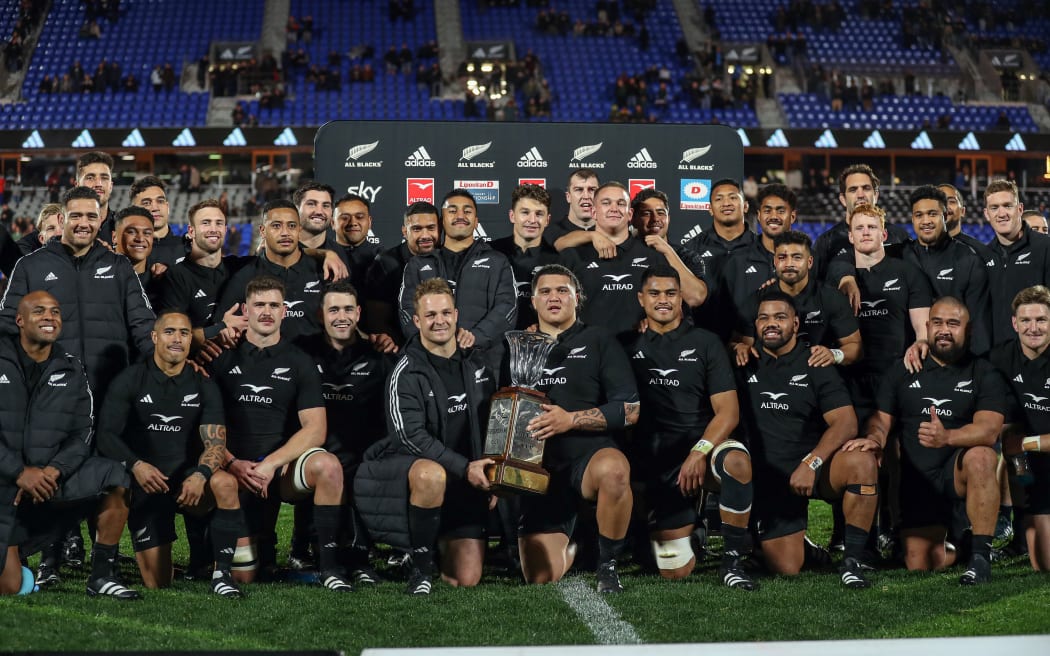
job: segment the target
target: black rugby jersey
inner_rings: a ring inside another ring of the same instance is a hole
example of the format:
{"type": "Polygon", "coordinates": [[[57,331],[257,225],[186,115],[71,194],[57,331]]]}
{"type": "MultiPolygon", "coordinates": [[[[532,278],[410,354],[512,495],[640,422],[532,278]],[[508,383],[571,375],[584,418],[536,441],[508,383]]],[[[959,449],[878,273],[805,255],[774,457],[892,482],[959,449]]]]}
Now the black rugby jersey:
{"type": "Polygon", "coordinates": [[[541,239],[539,246],[523,249],[515,244],[512,236],[491,241],[492,248],[506,256],[512,267],[516,286],[517,306],[516,328],[523,329],[538,323],[537,314],[532,305],[532,294],[531,285],[534,273],[542,266],[559,263],[560,257],[558,251],[541,239]]]}
{"type": "MultiPolygon", "coordinates": [[[[809,278],[803,290],[793,297],[799,320],[797,339],[805,348],[820,345],[830,348],[837,348],[840,340],[858,331],[859,325],[846,296],[836,289],[809,278]]],[[[760,298],[765,290],[761,290],[751,295],[743,309],[739,318],[738,331],[740,335],[755,338],[755,330],[754,321],[757,315],[760,298]]]]}
{"type": "Polygon", "coordinates": [[[1013,395],[1010,414],[1006,420],[1020,423],[1024,426],[1026,435],[1050,433],[1050,349],[1034,359],[1030,359],[1023,353],[1018,340],[1012,340],[993,349],[989,355],[989,359],[1010,385],[1013,395]]]}
{"type": "Polygon", "coordinates": [[[752,453],[767,463],[777,465],[789,474],[798,464],[820,441],[827,427],[823,414],[852,404],[848,391],[834,367],[813,367],[807,364],[810,352],[799,344],[789,352],[778,358],[761,349],[760,357],[737,371],[742,423],[745,428],[752,453]]]}
{"type": "Polygon", "coordinates": [[[235,348],[224,352],[212,362],[209,368],[212,377],[220,387],[226,412],[229,450],[239,459],[254,460],[265,456],[281,446],[301,427],[298,416],[298,411],[324,406],[320,373],[310,357],[283,337],[277,345],[260,349],[245,340],[235,348]]]}
{"type": "Polygon", "coordinates": [[[680,252],[692,252],[702,265],[704,272],[703,280],[708,286],[708,297],[704,304],[693,309],[692,316],[695,324],[714,332],[722,342],[728,341],[736,322],[736,315],[731,292],[725,288],[725,283],[723,274],[727,261],[733,258],[745,255],[759,238],[747,228],[737,239],[727,240],[722,237],[712,228],[692,238],[683,245],[680,252]]]}
{"type": "Polygon", "coordinates": [[[586,245],[561,251],[562,263],[574,273],[580,282],[585,299],[580,310],[580,320],[587,324],[600,327],[612,335],[620,335],[637,329],[637,325],[644,317],[644,313],[637,299],[641,278],[647,268],[656,264],[667,264],[666,258],[637,238],[631,237],[617,246],[617,255],[610,259],[601,259],[593,245],[586,245]]]}
{"type": "Polygon", "coordinates": [[[930,408],[935,407],[941,423],[948,429],[955,429],[971,423],[975,412],[985,410],[1007,414],[1009,391],[1001,375],[988,361],[968,354],[959,363],[943,366],[929,356],[923,361],[923,369],[915,374],[909,374],[901,361],[894,364],[880,384],[876,397],[876,408],[896,418],[900,428],[903,457],[921,471],[936,471],[955,455],[956,447],[949,446],[930,448],[920,445],[917,435],[920,423],[930,421],[930,408]]]}
{"type": "Polygon", "coordinates": [[[864,347],[864,359],[850,367],[852,373],[880,373],[885,371],[895,362],[902,358],[906,349],[914,342],[915,336],[909,313],[910,309],[927,308],[932,305],[932,290],[924,274],[913,264],[888,256],[873,267],[866,269],[843,264],[843,270],[855,276],[861,298],[861,309],[857,316],[864,347]]]}
{"type": "Polygon", "coordinates": [[[731,298],[735,314],[739,314],[750,298],[762,285],[775,276],[774,255],[766,249],[760,238],[756,238],[750,248],[743,250],[726,260],[722,269],[722,276],[719,284],[731,298]]]}
{"type": "Polygon", "coordinates": [[[904,248],[904,260],[917,266],[926,276],[934,292],[934,298],[948,295],[956,297],[964,303],[970,312],[971,329],[970,348],[976,354],[985,354],[991,347],[991,328],[989,298],[988,268],[972,250],[947,236],[936,244],[925,246],[916,241],[911,242],[904,248]]]}
{"type": "MultiPolygon", "coordinates": [[[[623,417],[623,403],[638,403],[638,394],[630,365],[620,345],[604,331],[578,322],[559,335],[556,345],[548,357],[546,366],[536,388],[548,396],[554,404],[570,412],[598,407],[606,417],[623,417]]],[[[550,467],[564,466],[585,455],[593,448],[596,439],[619,435],[626,426],[610,422],[605,432],[575,430],[552,437],[545,446],[544,461],[550,467]]]]}
{"type": "Polygon", "coordinates": [[[196,465],[203,450],[199,427],[203,425],[225,425],[222,398],[217,384],[196,372],[187,364],[179,375],[169,377],[151,360],[133,365],[120,373],[110,385],[99,418],[99,450],[103,455],[119,461],[130,470],[137,460],[144,460],[170,477],[196,465]]]}
{"type": "Polygon", "coordinates": [[[699,328],[692,327],[683,322],[679,327],[665,334],[660,334],[651,329],[637,336],[625,349],[637,383],[641,403],[640,417],[634,436],[643,440],[651,432],[689,433],[700,439],[714,415],[710,400],[711,395],[736,390],[733,373],[725,348],[714,334],[699,328]]]}
{"type": "Polygon", "coordinates": [[[358,462],[366,449],[387,434],[382,411],[387,378],[392,370],[395,359],[392,355],[378,352],[363,338],[339,351],[335,350],[321,334],[298,338],[295,343],[312,358],[320,375],[327,418],[326,450],[338,455],[344,463],[358,462]]]}
{"type": "Polygon", "coordinates": [[[232,304],[245,302],[245,287],[252,278],[261,275],[271,275],[281,280],[286,287],[284,303],[286,312],[281,329],[282,339],[293,339],[300,335],[316,334],[322,332],[319,315],[324,277],[322,264],[304,254],[300,245],[301,258],[293,266],[285,267],[272,263],[262,254],[253,258],[231,277],[220,295],[216,311],[211,321],[215,324],[232,304]]]}

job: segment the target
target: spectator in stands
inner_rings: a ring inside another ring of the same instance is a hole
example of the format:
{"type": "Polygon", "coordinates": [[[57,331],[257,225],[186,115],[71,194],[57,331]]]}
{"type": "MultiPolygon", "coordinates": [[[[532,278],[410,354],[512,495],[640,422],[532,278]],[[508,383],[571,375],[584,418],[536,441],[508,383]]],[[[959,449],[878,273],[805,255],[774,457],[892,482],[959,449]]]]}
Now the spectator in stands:
{"type": "Polygon", "coordinates": [[[166,91],[170,92],[175,88],[176,82],[176,75],[173,67],[171,63],[165,63],[162,70],[162,75],[163,85],[166,91]]]}
{"type": "Polygon", "coordinates": [[[45,75],[40,84],[38,88],[38,93],[52,93],[57,90],[56,87],[56,80],[49,75],[45,75]]]}
{"type": "Polygon", "coordinates": [[[151,72],[150,77],[150,83],[155,93],[158,92],[163,88],[164,82],[161,65],[156,65],[151,72]]]}

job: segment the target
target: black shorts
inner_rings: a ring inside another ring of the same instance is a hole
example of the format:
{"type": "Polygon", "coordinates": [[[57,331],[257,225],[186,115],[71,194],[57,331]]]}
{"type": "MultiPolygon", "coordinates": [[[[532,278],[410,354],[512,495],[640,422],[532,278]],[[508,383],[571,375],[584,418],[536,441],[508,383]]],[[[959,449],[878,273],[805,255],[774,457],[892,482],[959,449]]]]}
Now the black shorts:
{"type": "Polygon", "coordinates": [[[812,497],[805,497],[795,494],[790,487],[790,475],[797,467],[798,461],[789,469],[785,466],[774,466],[766,462],[753,461],[754,500],[751,520],[760,541],[764,541],[782,537],[805,530],[808,525],[808,513],[810,499],[833,500],[830,494],[823,490],[824,469],[818,475],[816,489],[812,497]]]}
{"type": "Polygon", "coordinates": [[[1037,515],[1043,515],[1050,514],[1050,453],[1027,452],[1028,465],[1034,478],[1033,483],[1025,488],[1026,501],[1025,509],[1028,514],[1037,515]]]}
{"type": "Polygon", "coordinates": [[[582,484],[586,469],[594,455],[600,450],[606,448],[617,448],[612,440],[596,443],[594,448],[561,468],[550,470],[550,480],[546,495],[527,494],[521,496],[521,517],[519,523],[519,535],[546,533],[563,533],[571,536],[575,525],[578,504],[583,499],[582,484]]]}
{"type": "MultiPolygon", "coordinates": [[[[657,475],[647,477],[644,481],[644,497],[649,532],[674,529],[695,524],[699,496],[690,497],[684,496],[678,486],[677,481],[681,468],[680,464],[657,475]]],[[[708,475],[712,480],[714,476],[709,467],[708,475]]]]}
{"type": "Polygon", "coordinates": [[[487,536],[489,495],[475,488],[463,479],[447,477],[444,501],[441,510],[441,519],[439,533],[440,539],[483,539],[487,536]]]}
{"type": "Polygon", "coordinates": [[[145,492],[133,479],[130,491],[129,516],[127,521],[133,547],[135,552],[141,552],[157,547],[171,544],[177,540],[175,517],[180,511],[176,501],[181,492],[184,478],[173,474],[168,480],[169,492],[152,494],[145,492]]]}
{"type": "Polygon", "coordinates": [[[936,525],[951,527],[955,503],[963,498],[955,492],[955,472],[961,464],[961,457],[966,449],[956,449],[955,455],[945,461],[940,467],[930,470],[920,470],[911,463],[907,457],[902,458],[900,487],[901,527],[905,529],[917,528],[936,525]]]}

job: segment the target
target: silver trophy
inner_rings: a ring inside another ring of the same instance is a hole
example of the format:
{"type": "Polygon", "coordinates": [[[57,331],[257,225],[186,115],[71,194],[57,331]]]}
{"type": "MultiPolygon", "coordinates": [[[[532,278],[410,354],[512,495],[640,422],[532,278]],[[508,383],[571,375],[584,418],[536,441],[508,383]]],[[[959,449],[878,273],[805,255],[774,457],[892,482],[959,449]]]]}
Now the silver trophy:
{"type": "Polygon", "coordinates": [[[534,389],[541,376],[548,357],[556,342],[554,338],[539,332],[510,331],[504,336],[509,344],[509,359],[511,386],[502,388],[492,396],[487,433],[484,448],[484,456],[497,461],[485,469],[491,484],[497,493],[527,492],[545,494],[549,482],[549,473],[542,468],[544,442],[535,438],[527,429],[529,422],[542,413],[541,404],[550,404],[550,399],[534,389]]]}

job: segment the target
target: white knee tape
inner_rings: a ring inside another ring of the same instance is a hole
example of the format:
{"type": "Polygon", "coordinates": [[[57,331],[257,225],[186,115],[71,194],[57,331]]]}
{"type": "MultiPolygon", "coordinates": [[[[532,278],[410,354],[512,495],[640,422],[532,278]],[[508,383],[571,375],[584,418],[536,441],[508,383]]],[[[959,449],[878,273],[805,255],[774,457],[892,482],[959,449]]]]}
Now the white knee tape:
{"type": "Polygon", "coordinates": [[[318,447],[314,447],[304,452],[293,464],[292,481],[293,491],[300,495],[306,495],[312,493],[313,489],[307,484],[305,468],[307,461],[313,456],[320,453],[326,453],[325,449],[318,447]]]}
{"type": "Polygon", "coordinates": [[[750,455],[747,449],[746,445],[736,440],[728,439],[717,446],[712,452],[708,461],[710,470],[717,481],[721,482],[721,477],[713,465],[717,456],[724,451],[732,448],[739,449],[750,455]]]}
{"type": "Polygon", "coordinates": [[[231,569],[239,571],[251,571],[256,569],[258,565],[258,555],[255,541],[253,540],[247,545],[240,545],[236,547],[232,564],[231,569]]]}
{"type": "Polygon", "coordinates": [[[676,570],[689,564],[694,557],[689,536],[680,538],[666,541],[652,540],[651,543],[657,566],[661,570],[676,570]]]}

